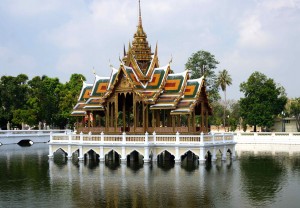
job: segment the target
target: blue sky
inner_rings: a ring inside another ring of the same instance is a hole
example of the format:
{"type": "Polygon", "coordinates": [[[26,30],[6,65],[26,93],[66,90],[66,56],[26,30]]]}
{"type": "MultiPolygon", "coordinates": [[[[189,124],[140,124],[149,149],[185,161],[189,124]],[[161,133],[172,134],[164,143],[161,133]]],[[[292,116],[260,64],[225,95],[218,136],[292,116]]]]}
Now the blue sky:
{"type": "MultiPolygon", "coordinates": [[[[206,50],[214,54],[220,63],[216,71],[227,69],[233,78],[233,83],[228,89],[227,98],[232,99],[239,99],[242,95],[239,91],[239,84],[245,81],[255,71],[260,71],[280,84],[286,89],[288,97],[300,97],[300,90],[300,0],[220,0],[216,1],[206,0],[141,0],[143,25],[153,49],[157,41],[160,65],[166,65],[173,56],[171,67],[175,72],[181,72],[185,69],[184,65],[191,54],[199,50],[206,50]]],[[[94,82],[93,67],[98,75],[108,76],[110,72],[109,64],[119,67],[119,57],[123,52],[123,45],[127,46],[132,39],[138,22],[138,0],[36,0],[0,0],[0,76],[7,75],[15,76],[21,73],[25,73],[31,77],[45,75],[52,77],[58,77],[63,82],[67,81],[72,73],[80,73],[85,75],[89,83],[94,82]]]]}

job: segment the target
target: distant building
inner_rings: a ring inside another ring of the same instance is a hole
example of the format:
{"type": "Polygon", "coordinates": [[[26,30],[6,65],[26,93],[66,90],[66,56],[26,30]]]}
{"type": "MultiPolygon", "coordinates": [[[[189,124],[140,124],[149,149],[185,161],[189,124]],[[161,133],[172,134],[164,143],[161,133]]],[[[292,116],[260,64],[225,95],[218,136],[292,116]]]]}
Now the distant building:
{"type": "Polygon", "coordinates": [[[271,131],[276,132],[297,132],[296,123],[296,118],[292,118],[294,117],[290,118],[276,118],[275,121],[274,125],[271,129],[271,131]]]}
{"type": "Polygon", "coordinates": [[[95,74],[95,79],[93,84],[84,83],[77,103],[73,110],[72,115],[78,117],[77,127],[77,131],[97,133],[114,133],[127,132],[132,134],[151,133],[155,131],[157,133],[174,133],[178,132],[191,134],[209,131],[208,116],[212,114],[212,109],[208,101],[204,78],[194,79],[189,79],[188,69],[180,73],[173,74],[170,66],[171,60],[166,66],[159,66],[158,49],[157,44],[153,53],[147,41],[147,36],[143,29],[141,14],[141,10],[139,10],[139,16],[137,30],[134,36],[132,43],[129,43],[127,51],[124,49],[124,54],[118,69],[111,67],[112,71],[110,77],[102,77],[95,74]],[[196,115],[200,118],[196,121],[196,115]]]}

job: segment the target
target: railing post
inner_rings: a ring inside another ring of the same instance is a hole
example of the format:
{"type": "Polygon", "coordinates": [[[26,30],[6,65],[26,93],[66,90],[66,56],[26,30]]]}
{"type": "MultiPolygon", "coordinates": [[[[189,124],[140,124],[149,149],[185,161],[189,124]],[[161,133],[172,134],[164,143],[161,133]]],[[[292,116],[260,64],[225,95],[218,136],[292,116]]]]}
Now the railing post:
{"type": "Polygon", "coordinates": [[[83,143],[83,133],[81,131],[80,136],[80,143],[83,143]]]}
{"type": "MultiPolygon", "coordinates": [[[[53,155],[52,146],[50,143],[49,148],[49,156],[48,154],[49,159],[53,159],[53,155]]],[[[51,141],[51,140],[50,139],[50,141],[51,141]]]]}
{"type": "Polygon", "coordinates": [[[212,131],[211,136],[212,134],[212,141],[214,145],[215,143],[215,135],[212,131]]]}
{"type": "Polygon", "coordinates": [[[100,143],[101,142],[102,143],[104,143],[104,133],[102,131],[101,134],[100,133],[101,137],[100,143]]]}
{"type": "Polygon", "coordinates": [[[126,133],[124,131],[122,134],[122,144],[126,144],[126,133]]]}
{"type": "Polygon", "coordinates": [[[223,133],[223,143],[225,143],[225,133],[223,133]]]}
{"type": "Polygon", "coordinates": [[[154,130],[153,135],[153,143],[156,144],[156,132],[154,130]]]}
{"type": "Polygon", "coordinates": [[[72,143],[72,132],[70,132],[69,131],[68,136],[69,143],[72,143]]]}
{"type": "Polygon", "coordinates": [[[180,139],[179,136],[180,135],[178,131],[177,130],[176,137],[176,142],[174,143],[179,144],[180,139]]]}
{"type": "Polygon", "coordinates": [[[204,136],[203,132],[201,132],[200,137],[200,144],[204,144],[204,136]]]}
{"type": "Polygon", "coordinates": [[[53,135],[51,131],[50,133],[50,143],[54,142],[53,141],[53,135]]]}
{"type": "Polygon", "coordinates": [[[145,144],[148,145],[149,144],[149,140],[148,136],[149,134],[146,130],[145,135],[145,144]]]}

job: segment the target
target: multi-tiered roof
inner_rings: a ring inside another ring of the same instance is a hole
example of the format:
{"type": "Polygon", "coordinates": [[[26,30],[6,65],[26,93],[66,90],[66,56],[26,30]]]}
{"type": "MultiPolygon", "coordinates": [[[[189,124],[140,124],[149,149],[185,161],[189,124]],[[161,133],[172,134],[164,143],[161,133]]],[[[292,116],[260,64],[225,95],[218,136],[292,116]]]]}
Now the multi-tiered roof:
{"type": "Polygon", "coordinates": [[[143,102],[150,105],[150,109],[171,109],[171,115],[182,114],[191,114],[194,110],[197,103],[201,100],[206,102],[211,115],[211,109],[208,104],[205,88],[204,78],[194,79],[189,79],[188,69],[181,73],[171,73],[170,63],[162,67],[159,67],[157,43],[153,54],[147,40],[147,36],[143,29],[141,15],[141,11],[139,8],[139,19],[137,29],[133,37],[132,43],[129,43],[127,52],[124,48],[124,56],[120,61],[120,66],[118,69],[111,67],[112,71],[109,77],[101,77],[95,74],[95,79],[93,84],[87,84],[84,82],[77,104],[73,110],[72,115],[84,116],[87,111],[103,111],[108,98],[114,93],[114,89],[121,84],[120,78],[126,83],[126,88],[130,88],[131,91],[140,97],[143,102]]]}

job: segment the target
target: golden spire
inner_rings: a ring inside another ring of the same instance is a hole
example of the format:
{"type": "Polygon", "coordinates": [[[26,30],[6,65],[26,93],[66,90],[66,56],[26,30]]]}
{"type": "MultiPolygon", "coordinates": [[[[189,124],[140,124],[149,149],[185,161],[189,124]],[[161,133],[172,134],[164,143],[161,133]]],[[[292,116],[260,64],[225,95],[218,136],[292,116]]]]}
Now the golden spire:
{"type": "Polygon", "coordinates": [[[139,16],[137,30],[135,34],[134,35],[134,39],[132,42],[132,53],[142,71],[145,72],[146,72],[150,63],[152,59],[152,54],[151,49],[148,44],[147,37],[146,33],[144,32],[142,24],[141,9],[140,0],[139,1],[139,16]]]}
{"type": "Polygon", "coordinates": [[[137,25],[142,26],[141,10],[140,1],[140,0],[139,1],[139,24],[137,25]]]}

